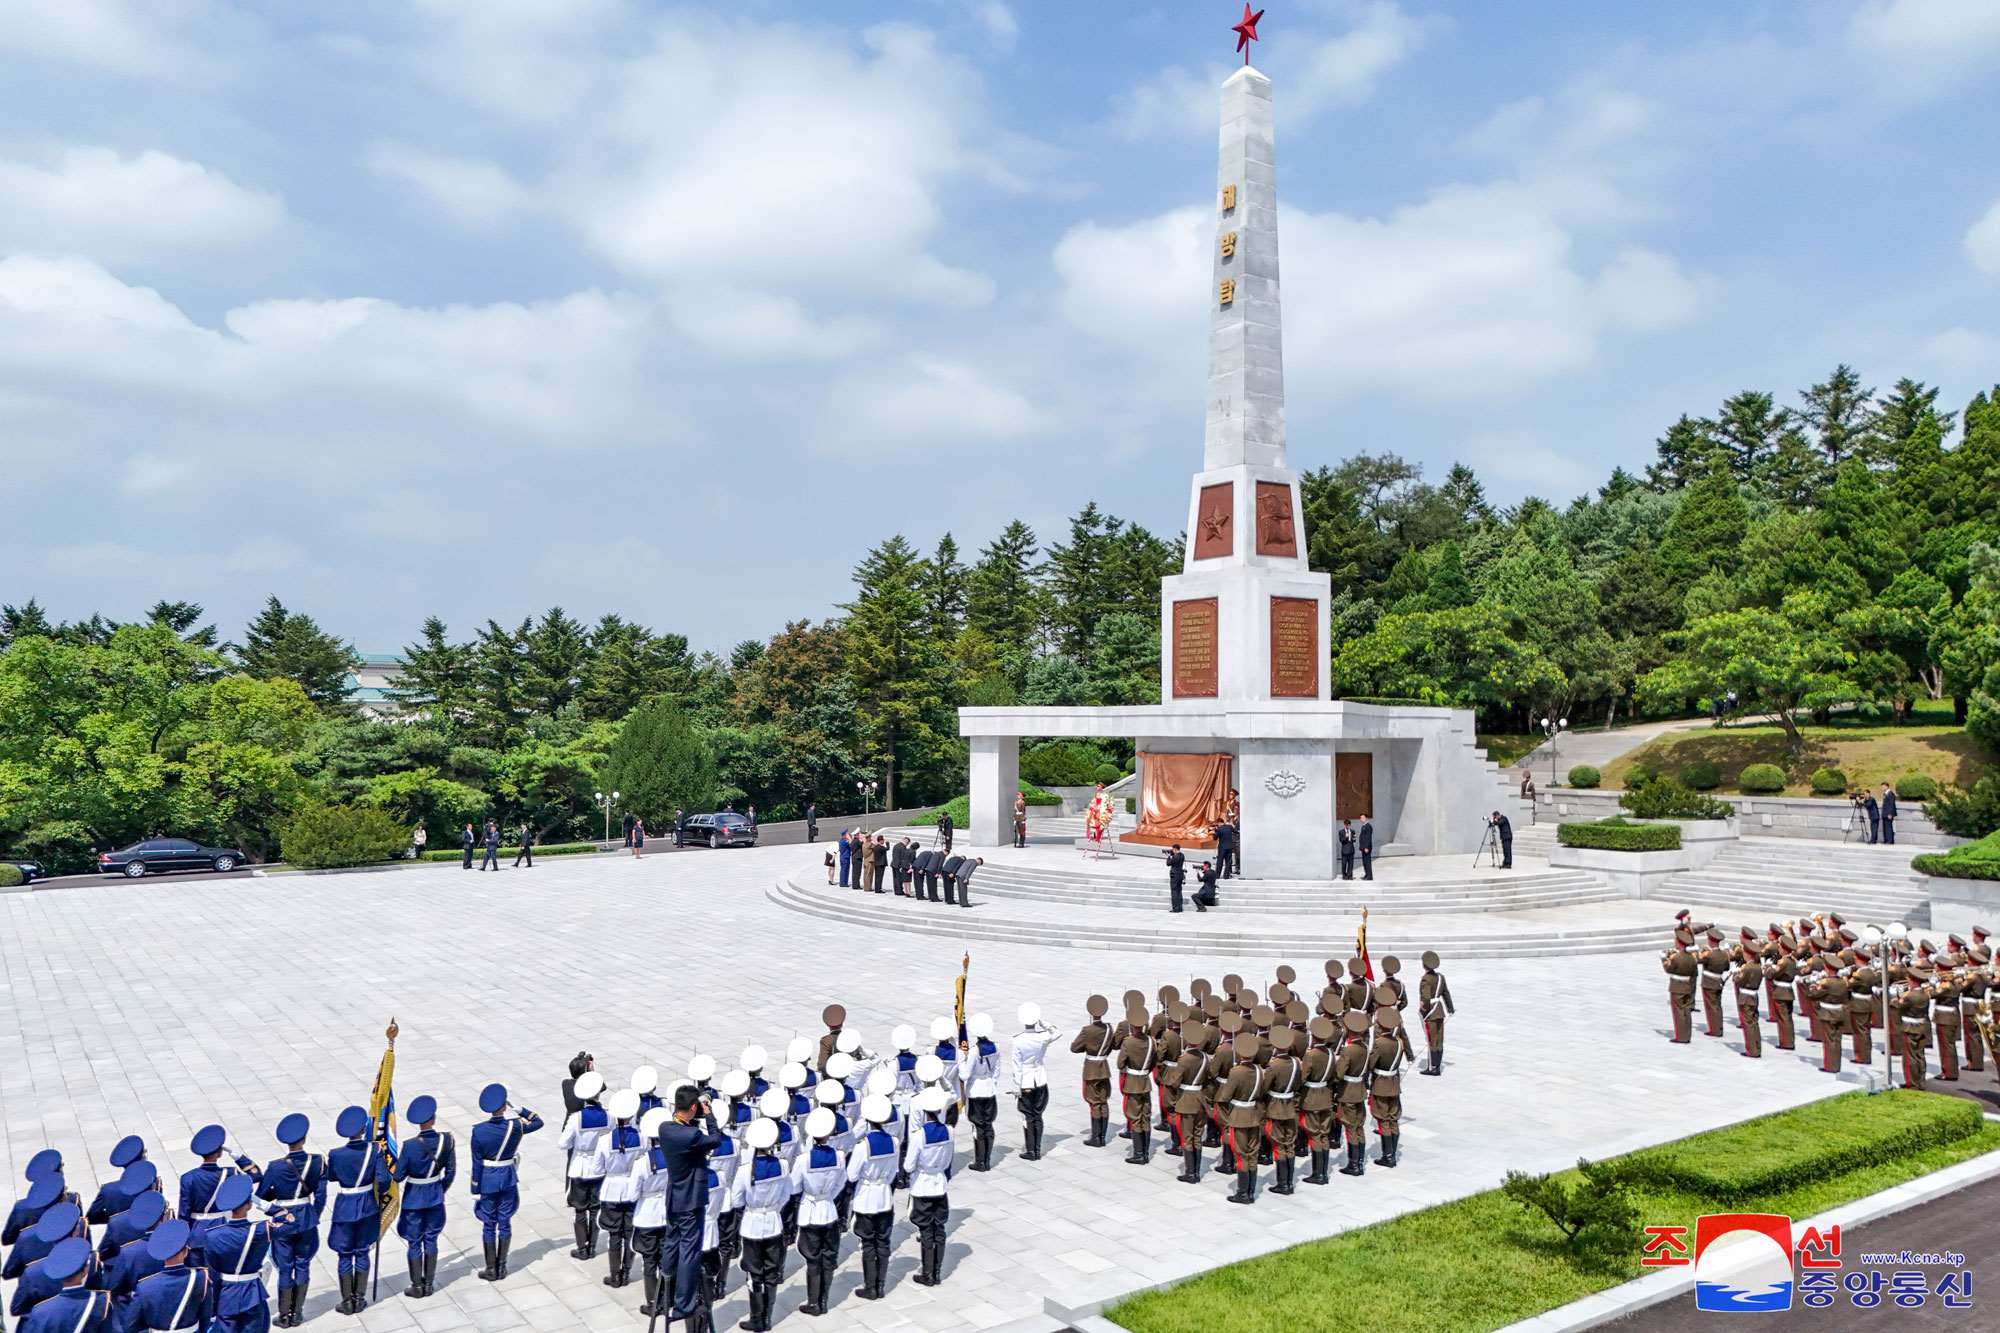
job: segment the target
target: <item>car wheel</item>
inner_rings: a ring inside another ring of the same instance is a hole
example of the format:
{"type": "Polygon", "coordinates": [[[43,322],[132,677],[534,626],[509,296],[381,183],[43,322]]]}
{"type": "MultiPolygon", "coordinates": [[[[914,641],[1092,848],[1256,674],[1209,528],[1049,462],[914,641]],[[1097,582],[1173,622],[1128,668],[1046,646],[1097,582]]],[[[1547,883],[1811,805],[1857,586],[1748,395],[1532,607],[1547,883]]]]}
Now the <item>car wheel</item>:
{"type": "Polygon", "coordinates": [[[135,860],[127,863],[123,868],[123,872],[126,877],[135,878],[143,877],[147,872],[144,861],[135,860]]]}
{"type": "Polygon", "coordinates": [[[228,855],[216,857],[213,863],[213,869],[218,873],[228,873],[236,869],[236,858],[228,855]]]}
{"type": "Polygon", "coordinates": [[[712,832],[709,839],[709,846],[713,849],[720,849],[723,844],[722,835],[718,832],[712,832]]]}

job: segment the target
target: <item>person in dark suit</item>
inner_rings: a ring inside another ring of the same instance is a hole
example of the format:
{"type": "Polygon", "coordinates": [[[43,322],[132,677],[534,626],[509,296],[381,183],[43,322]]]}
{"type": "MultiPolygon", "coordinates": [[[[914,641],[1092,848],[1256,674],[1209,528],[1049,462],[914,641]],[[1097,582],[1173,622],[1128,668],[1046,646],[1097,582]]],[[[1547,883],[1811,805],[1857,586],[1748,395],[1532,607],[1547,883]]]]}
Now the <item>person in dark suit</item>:
{"type": "Polygon", "coordinates": [[[963,856],[952,855],[945,860],[940,871],[943,880],[944,902],[956,905],[956,889],[957,877],[966,860],[963,856]]]}
{"type": "Polygon", "coordinates": [[[816,803],[809,802],[805,812],[805,818],[809,845],[817,840],[817,814],[816,803]]]}
{"type": "Polygon", "coordinates": [[[479,867],[482,872],[489,869],[497,873],[500,868],[498,858],[501,841],[501,835],[496,821],[488,819],[483,840],[483,853],[479,867]]]}
{"type": "Polygon", "coordinates": [[[1356,841],[1363,871],[1362,879],[1372,881],[1373,830],[1372,820],[1365,814],[1356,834],[1356,841]]]}
{"type": "Polygon", "coordinates": [[[1166,858],[1170,895],[1170,913],[1180,913],[1184,911],[1182,899],[1185,875],[1185,857],[1178,843],[1172,845],[1166,858]]]}
{"type": "Polygon", "coordinates": [[[940,814],[937,825],[938,833],[943,845],[943,849],[948,855],[951,851],[954,828],[954,823],[949,813],[945,812],[940,814]]]}
{"type": "Polygon", "coordinates": [[[1343,820],[1337,836],[1339,869],[1339,878],[1352,881],[1355,855],[1355,837],[1351,820],[1343,820]]]}
{"type": "Polygon", "coordinates": [[[1894,820],[1897,814],[1897,796],[1889,783],[1883,782],[1879,805],[1881,840],[1884,844],[1895,844],[1894,820]]]}
{"type": "MultiPolygon", "coordinates": [[[[703,1297],[701,1274],[703,1223],[708,1204],[708,1157],[722,1142],[708,1099],[694,1086],[681,1086],[675,1093],[673,1117],[657,1131],[658,1151],[668,1173],[667,1224],[661,1247],[660,1272],[672,1281],[672,1319],[693,1321],[687,1327],[712,1328],[703,1297]]],[[[663,1291],[660,1304],[667,1302],[663,1291]]]]}
{"type": "Polygon", "coordinates": [[[631,846],[633,828],[636,817],[628,809],[622,817],[623,845],[627,847],[631,846]]]}
{"type": "Polygon", "coordinates": [[[897,842],[891,849],[890,865],[894,891],[897,896],[905,896],[905,882],[911,858],[910,841],[905,837],[897,842]]]}
{"type": "Polygon", "coordinates": [[[1197,874],[1200,886],[1193,899],[1198,912],[1205,912],[1209,907],[1218,906],[1217,891],[1218,870],[1211,862],[1203,861],[1197,874]]]}
{"type": "Polygon", "coordinates": [[[1868,844],[1877,844],[1880,840],[1880,807],[1872,793],[1865,796],[1862,803],[1868,826],[1868,844]]]}
{"type": "Polygon", "coordinates": [[[911,897],[920,900],[924,899],[931,882],[931,869],[936,853],[931,849],[923,848],[917,850],[911,860],[911,897]]]}
{"type": "Polygon", "coordinates": [[[890,860],[890,853],[886,838],[878,835],[873,844],[872,853],[875,872],[873,879],[874,892],[881,893],[885,891],[883,886],[886,879],[890,860]]]}
{"type": "Polygon", "coordinates": [[[1501,868],[1512,868],[1512,846],[1513,838],[1511,822],[1504,814],[1497,810],[1493,812],[1492,821],[1500,843],[1502,854],[1501,868]]]}
{"type": "Polygon", "coordinates": [[[1232,876],[1231,866],[1234,852],[1237,830],[1225,820],[1216,823],[1211,830],[1217,844],[1217,857],[1220,878],[1228,878],[1232,876]]]}
{"type": "Polygon", "coordinates": [[[969,907],[969,882],[977,868],[983,865],[983,858],[973,857],[965,857],[962,861],[956,876],[957,881],[958,903],[961,907],[969,907]]]}
{"type": "Polygon", "coordinates": [[[468,822],[464,826],[461,839],[463,852],[462,869],[469,870],[473,869],[474,852],[478,845],[478,841],[472,824],[468,822]]]}

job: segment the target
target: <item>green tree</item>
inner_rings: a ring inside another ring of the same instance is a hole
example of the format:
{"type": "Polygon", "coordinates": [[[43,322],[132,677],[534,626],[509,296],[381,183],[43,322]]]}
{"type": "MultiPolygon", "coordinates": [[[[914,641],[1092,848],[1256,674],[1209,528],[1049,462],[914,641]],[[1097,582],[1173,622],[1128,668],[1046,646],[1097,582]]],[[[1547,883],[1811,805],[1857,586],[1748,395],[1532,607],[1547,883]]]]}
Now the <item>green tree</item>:
{"type": "Polygon", "coordinates": [[[983,551],[967,577],[966,624],[992,642],[1001,654],[1028,651],[1043,619],[1042,594],[1035,580],[1037,539],[1031,527],[1015,519],[983,551]]]}
{"type": "Polygon", "coordinates": [[[1865,693],[1852,677],[1840,643],[1819,599],[1794,594],[1779,611],[1756,607],[1704,618],[1668,641],[1678,648],[1675,656],[1638,679],[1640,697],[1655,707],[1672,710],[1695,698],[1733,699],[1726,712],[1768,716],[1783,729],[1794,754],[1804,749],[1797,724],[1800,714],[1862,699],[1865,693]]]}
{"type": "Polygon", "coordinates": [[[644,700],[657,695],[684,696],[692,684],[687,638],[678,634],[655,635],[644,627],[607,613],[591,632],[582,696],[586,716],[597,721],[616,721],[625,717],[644,700]]]}
{"type": "Polygon", "coordinates": [[[1809,426],[1822,461],[1827,469],[1838,469],[1851,458],[1866,461],[1875,451],[1875,390],[1862,387],[1858,375],[1844,363],[1836,366],[1827,379],[1800,394],[1804,405],[1798,416],[1809,426]]]}
{"type": "Polygon", "coordinates": [[[1689,484],[1660,544],[1660,557],[1670,577],[1683,587],[1712,570],[1733,574],[1740,562],[1740,549],[1749,524],[1749,514],[1727,459],[1713,454],[1701,475],[1689,484]]]}
{"type": "Polygon", "coordinates": [[[428,719],[451,733],[471,722],[475,700],[475,673],[471,646],[450,643],[447,624],[437,617],[428,617],[423,624],[421,641],[404,649],[403,664],[396,686],[388,692],[402,710],[428,719]]]}
{"type": "Polygon", "coordinates": [[[894,809],[898,763],[924,769],[949,752],[955,734],[941,730],[945,720],[943,665],[925,631],[924,562],[899,534],[874,548],[852,574],[858,590],[855,599],[841,608],[848,613],[844,638],[850,682],[866,722],[867,755],[881,764],[884,808],[894,809]]]}
{"type": "Polygon", "coordinates": [[[1410,697],[1456,707],[1509,706],[1522,699],[1552,694],[1563,687],[1562,675],[1521,634],[1512,616],[1485,605],[1452,610],[1382,616],[1369,631],[1344,643],[1332,666],[1338,693],[1344,696],[1410,697]]]}
{"type": "Polygon", "coordinates": [[[233,651],[245,672],[256,679],[288,679],[298,684],[306,696],[323,709],[344,708],[353,689],[348,680],[361,663],[350,645],[323,631],[310,616],[288,611],[275,595],[245,629],[244,644],[233,651]]]}
{"type": "Polygon", "coordinates": [[[717,802],[717,771],[714,757],[676,701],[660,697],[643,703],[625,722],[607,749],[597,777],[597,790],[620,792],[622,806],[656,827],[664,826],[676,809],[699,812],[714,809],[717,802]]]}

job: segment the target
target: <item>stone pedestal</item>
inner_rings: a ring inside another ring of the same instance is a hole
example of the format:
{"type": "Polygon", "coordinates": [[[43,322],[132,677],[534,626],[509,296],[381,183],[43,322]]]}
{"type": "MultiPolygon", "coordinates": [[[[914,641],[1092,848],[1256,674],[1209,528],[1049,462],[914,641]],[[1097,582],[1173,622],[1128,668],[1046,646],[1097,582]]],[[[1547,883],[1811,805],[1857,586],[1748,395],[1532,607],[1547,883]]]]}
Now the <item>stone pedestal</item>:
{"type": "Polygon", "coordinates": [[[1011,842],[1014,801],[1019,791],[1019,736],[972,736],[969,741],[970,811],[968,837],[972,846],[994,847],[1011,842]]]}

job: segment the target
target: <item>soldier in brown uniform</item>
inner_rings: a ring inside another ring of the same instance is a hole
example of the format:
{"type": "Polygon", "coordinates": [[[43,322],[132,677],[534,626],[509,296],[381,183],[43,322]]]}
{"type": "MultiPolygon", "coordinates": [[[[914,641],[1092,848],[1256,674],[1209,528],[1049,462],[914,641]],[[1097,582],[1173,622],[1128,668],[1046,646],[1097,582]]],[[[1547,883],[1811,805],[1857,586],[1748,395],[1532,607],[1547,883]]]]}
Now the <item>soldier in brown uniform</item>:
{"type": "Polygon", "coordinates": [[[1848,989],[1845,979],[1840,976],[1828,955],[1816,957],[1806,985],[1807,998],[1817,1016],[1819,1032],[1823,1053],[1823,1071],[1836,1074],[1841,1071],[1842,1045],[1846,1030],[1848,989]]]}
{"type": "Polygon", "coordinates": [[[1225,1039],[1212,1054],[1205,1100],[1208,1107],[1210,1120],[1218,1135],[1212,1145],[1219,1148],[1216,1170],[1218,1174],[1229,1176],[1236,1174],[1236,1165],[1231,1148],[1226,1112],[1227,1108],[1226,1091],[1233,1077],[1236,1060],[1235,1043],[1243,1033],[1245,1022],[1240,1014],[1232,1010],[1223,1013],[1218,1019],[1219,1029],[1225,1039]]]}
{"type": "Polygon", "coordinates": [[[1662,956],[1662,967],[1669,977],[1669,993],[1672,1022],[1672,1042],[1685,1045],[1691,1041],[1693,1008],[1699,965],[1689,949],[1693,942],[1691,935],[1685,931],[1676,931],[1673,948],[1662,956]]]}
{"type": "Polygon", "coordinates": [[[1739,959],[1734,979],[1738,1017],[1743,1036],[1745,1058],[1761,1058],[1761,1032],[1759,1020],[1760,991],[1763,981],[1763,968],[1760,962],[1760,948],[1754,940],[1746,938],[1739,949],[1739,959]]]}
{"type": "Polygon", "coordinates": [[[1319,1012],[1333,1016],[1338,1022],[1338,1015],[1345,1010],[1344,989],[1342,983],[1343,966],[1338,960],[1326,960],[1325,967],[1327,985],[1321,991],[1317,1007],[1319,1012]]]}
{"type": "Polygon", "coordinates": [[[1126,1033],[1118,1053],[1118,1065],[1124,1113],[1133,1146],[1125,1160],[1129,1164],[1144,1164],[1150,1159],[1151,1075],[1157,1061],[1158,1044],[1151,1032],[1147,1012],[1142,1008],[1129,1009],[1126,1018],[1126,1033]]]}
{"type": "Polygon", "coordinates": [[[1913,961],[1906,969],[1906,984],[1894,1002],[1902,1057],[1903,1086],[1925,1091],[1927,1085],[1927,1074],[1931,996],[1927,983],[1932,979],[1931,969],[1913,961]]]}
{"type": "Polygon", "coordinates": [[[1339,1122],[1335,1114],[1335,1066],[1338,1052],[1333,1048],[1341,1025],[1333,1018],[1322,1015],[1312,1018],[1309,1028],[1310,1045],[1302,1057],[1303,1094],[1300,1102],[1301,1128],[1312,1158],[1312,1170],[1306,1182],[1321,1185],[1330,1183],[1330,1155],[1332,1146],[1340,1140],[1339,1122]]]}
{"type": "Polygon", "coordinates": [[[1083,1054],[1082,1091],[1089,1114],[1091,1129],[1084,1146],[1101,1147],[1107,1144],[1111,1084],[1109,1059],[1117,1044],[1115,1034],[1103,1018],[1108,1008],[1108,1001],[1101,995],[1092,995],[1087,1002],[1087,1012],[1091,1021],[1082,1028],[1072,1043],[1071,1052],[1083,1054]]]}
{"type": "Polygon", "coordinates": [[[1723,1036],[1724,1022],[1722,999],[1728,976],[1729,956],[1721,947],[1722,937],[1720,931],[1711,926],[1706,931],[1707,946],[1700,953],[1698,959],[1701,969],[1699,981],[1708,1034],[1712,1037],[1723,1036]]]}
{"type": "Polygon", "coordinates": [[[1419,1072],[1436,1077],[1441,1074],[1445,1016],[1456,1012],[1447,982],[1438,970],[1440,961],[1436,951],[1426,951],[1420,959],[1425,970],[1419,984],[1418,1003],[1427,1043],[1427,1058],[1419,1072]]]}
{"type": "Polygon", "coordinates": [[[1201,1176],[1201,1161],[1207,1105],[1205,1093],[1213,1060],[1207,1048],[1212,1044],[1209,1029],[1190,1018],[1182,1028],[1183,1050],[1167,1076],[1167,1084],[1172,1101],[1174,1137],[1183,1159],[1183,1170],[1177,1178],[1184,1183],[1199,1183],[1201,1176]]]}
{"type": "Polygon", "coordinates": [[[1381,1155],[1375,1159],[1378,1165],[1391,1168],[1398,1164],[1400,1109],[1400,1078],[1406,1061],[1414,1060],[1414,1052],[1389,988],[1385,985],[1377,989],[1378,1002],[1374,1018],[1375,1032],[1368,1065],[1370,1101],[1381,1146],[1381,1155]]]}
{"type": "Polygon", "coordinates": [[[1789,1051],[1795,1049],[1794,989],[1797,973],[1797,966],[1789,940],[1781,935],[1774,945],[1775,958],[1768,961],[1764,969],[1771,1002],[1771,1015],[1777,1027],[1777,1049],[1789,1051]]]}
{"type": "Polygon", "coordinates": [[[1168,1079],[1182,1052],[1181,1026],[1187,1020],[1187,1009],[1179,1000],[1177,988],[1169,985],[1161,988],[1159,995],[1161,1007],[1152,1024],[1158,1043],[1152,1076],[1158,1101],[1160,1126],[1169,1133],[1172,1150],[1178,1152],[1180,1148],[1172,1112],[1171,1097],[1168,1079]]]}
{"type": "Polygon", "coordinates": [[[837,1044],[846,1016],[844,1007],[838,1004],[829,1004],[823,1011],[823,1021],[828,1030],[820,1040],[818,1046],[816,1071],[823,1076],[828,1061],[837,1049],[837,1044]]]}
{"type": "Polygon", "coordinates": [[[1901,1054],[1902,1028],[1898,1000],[1907,983],[1908,941],[1897,934],[1907,929],[1899,923],[1892,923],[1880,950],[1880,964],[1881,984],[1877,987],[1878,1013],[1883,1029],[1886,1055],[1892,1066],[1901,1054]]]}
{"type": "Polygon", "coordinates": [[[1853,1047],[1853,1058],[1859,1065],[1872,1066],[1873,1032],[1877,1009],[1876,987],[1881,983],[1881,975],[1875,966],[1873,949],[1869,945],[1856,943],[1853,947],[1854,964],[1847,979],[1849,988],[1848,1015],[1853,1047]]]}
{"type": "Polygon", "coordinates": [[[1971,1071],[1983,1072],[1985,1068],[1984,1045],[1978,1018],[1981,1003],[1989,993],[1990,981],[1986,965],[1990,958],[1982,946],[1976,952],[1972,945],[1952,934],[1951,942],[1968,964],[1961,981],[1960,995],[1961,1023],[1965,1048],[1965,1067],[1971,1071]]]}
{"type": "Polygon", "coordinates": [[[1388,955],[1381,958],[1380,968],[1382,979],[1377,987],[1377,995],[1385,987],[1394,994],[1394,1006],[1400,1011],[1405,1010],[1409,1002],[1406,987],[1399,975],[1401,966],[1399,958],[1394,955],[1388,955]]]}
{"type": "Polygon", "coordinates": [[[1229,1201],[1247,1204],[1256,1202],[1258,1155],[1264,1134],[1263,1113],[1264,1072],[1257,1063],[1260,1042],[1254,1034],[1245,1032],[1236,1036],[1233,1045],[1236,1062],[1221,1093],[1218,1104],[1229,1139],[1229,1150],[1238,1183],[1229,1201]]]}
{"type": "Polygon", "coordinates": [[[1289,1027],[1276,1029],[1272,1041],[1277,1049],[1265,1069],[1265,1102],[1266,1138],[1273,1152],[1274,1176],[1272,1192],[1287,1196],[1294,1192],[1301,1096],[1303,1089],[1303,1066],[1296,1056],[1296,1033],[1289,1027]]]}
{"type": "Polygon", "coordinates": [[[1347,978],[1343,991],[1344,1011],[1359,1011],[1366,1015],[1372,1010],[1372,989],[1364,971],[1365,965],[1360,958],[1352,958],[1346,964],[1347,978]]]}
{"type": "Polygon", "coordinates": [[[1336,1112],[1346,1137],[1347,1159],[1340,1173],[1358,1177],[1365,1173],[1365,1126],[1368,1094],[1367,1081],[1371,1047],[1367,1038],[1371,1025],[1364,1011],[1350,1008],[1343,1016],[1342,1023],[1346,1040],[1337,1054],[1334,1070],[1336,1085],[1336,1112]]]}
{"type": "MultiPolygon", "coordinates": [[[[1292,1054],[1303,1063],[1304,1054],[1310,1042],[1310,1010],[1304,1001],[1295,997],[1287,1006],[1284,1015],[1287,1028],[1293,1035],[1292,1054]]],[[[1302,1132],[1295,1136],[1294,1158],[1306,1158],[1309,1154],[1309,1144],[1307,1136],[1302,1132]]]]}
{"type": "Polygon", "coordinates": [[[1947,953],[1938,959],[1935,979],[1931,987],[1931,1017],[1935,1028],[1940,1070],[1938,1077],[1942,1081],[1958,1081],[1958,1049],[1961,1032],[1961,985],[1955,969],[1962,960],[1956,953],[1947,953]]]}

